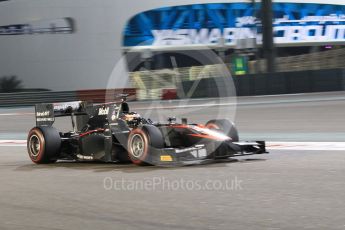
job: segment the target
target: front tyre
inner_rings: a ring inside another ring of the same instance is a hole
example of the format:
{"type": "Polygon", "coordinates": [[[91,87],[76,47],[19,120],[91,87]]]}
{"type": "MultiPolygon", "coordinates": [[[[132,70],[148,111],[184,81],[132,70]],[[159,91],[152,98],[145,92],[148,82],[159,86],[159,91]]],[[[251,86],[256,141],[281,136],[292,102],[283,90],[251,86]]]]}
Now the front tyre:
{"type": "Polygon", "coordinates": [[[60,151],[61,143],[61,139],[59,133],[55,128],[51,127],[36,127],[31,129],[28,135],[27,142],[27,150],[30,158],[34,163],[39,164],[45,164],[52,163],[56,162],[58,155],[60,151]]]}
{"type": "Polygon", "coordinates": [[[129,157],[132,162],[137,165],[150,165],[152,161],[150,153],[154,148],[164,148],[164,140],[161,131],[157,127],[150,125],[144,125],[144,126],[136,128],[131,131],[129,135],[128,142],[128,151],[129,157]]]}

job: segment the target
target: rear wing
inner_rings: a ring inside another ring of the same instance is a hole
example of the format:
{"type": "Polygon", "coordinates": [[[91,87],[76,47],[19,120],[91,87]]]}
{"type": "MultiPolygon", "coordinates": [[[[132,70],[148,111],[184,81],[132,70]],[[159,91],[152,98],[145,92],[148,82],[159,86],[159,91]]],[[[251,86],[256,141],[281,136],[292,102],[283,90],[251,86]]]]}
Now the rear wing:
{"type": "Polygon", "coordinates": [[[55,117],[59,117],[75,115],[88,115],[89,113],[89,108],[92,107],[92,104],[88,102],[80,101],[73,101],[75,102],[57,103],[47,103],[39,104],[35,105],[36,126],[52,126],[55,121],[55,117]]]}

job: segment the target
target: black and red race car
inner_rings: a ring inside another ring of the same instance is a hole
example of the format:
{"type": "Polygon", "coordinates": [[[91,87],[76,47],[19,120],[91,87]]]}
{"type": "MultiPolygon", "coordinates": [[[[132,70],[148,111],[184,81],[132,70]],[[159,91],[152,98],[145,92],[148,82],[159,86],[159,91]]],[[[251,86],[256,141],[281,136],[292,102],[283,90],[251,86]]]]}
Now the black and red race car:
{"type": "Polygon", "coordinates": [[[227,120],[212,120],[204,124],[190,124],[184,117],[179,124],[175,118],[169,118],[165,124],[157,123],[142,117],[138,114],[130,111],[128,104],[124,98],[121,103],[94,104],[82,101],[50,104],[39,104],[35,106],[36,126],[29,131],[27,142],[27,149],[32,162],[39,164],[53,163],[60,160],[115,162],[131,162],[138,165],[183,165],[203,163],[237,156],[267,153],[265,147],[265,142],[261,141],[251,142],[240,142],[237,130],[233,123],[227,120]],[[68,132],[60,132],[53,126],[56,117],[70,116],[73,130],[68,132]]]}

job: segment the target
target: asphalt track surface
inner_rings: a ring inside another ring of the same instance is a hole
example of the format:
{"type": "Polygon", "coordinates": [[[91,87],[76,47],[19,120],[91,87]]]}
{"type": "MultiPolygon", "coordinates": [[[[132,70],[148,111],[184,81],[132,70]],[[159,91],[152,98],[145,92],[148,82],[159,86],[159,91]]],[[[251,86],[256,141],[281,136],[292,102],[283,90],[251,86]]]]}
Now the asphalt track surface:
{"type": "MultiPolygon", "coordinates": [[[[130,165],[59,162],[51,165],[35,165],[28,159],[25,146],[16,142],[0,145],[0,229],[125,229],[345,229],[345,176],[345,147],[332,148],[332,143],[320,148],[314,143],[339,142],[339,146],[345,141],[345,93],[327,93],[321,94],[244,98],[239,99],[235,121],[244,139],[260,139],[283,143],[272,147],[269,154],[238,158],[237,160],[216,164],[175,168],[141,167],[130,165]],[[284,148],[279,146],[289,142],[294,143],[312,142],[316,147],[313,151],[309,151],[301,144],[284,148]]],[[[212,114],[233,114],[233,100],[224,99],[220,100],[208,100],[196,100],[188,103],[174,102],[157,103],[153,105],[168,115],[187,113],[190,120],[202,121],[212,118],[212,114]]],[[[0,109],[0,140],[25,140],[26,133],[34,124],[32,108],[18,108],[14,109],[0,109]]],[[[148,102],[132,104],[141,114],[147,114],[148,102]]],[[[58,124],[67,129],[67,120],[58,124]]],[[[161,114],[151,114],[160,118],[161,114]]]]}

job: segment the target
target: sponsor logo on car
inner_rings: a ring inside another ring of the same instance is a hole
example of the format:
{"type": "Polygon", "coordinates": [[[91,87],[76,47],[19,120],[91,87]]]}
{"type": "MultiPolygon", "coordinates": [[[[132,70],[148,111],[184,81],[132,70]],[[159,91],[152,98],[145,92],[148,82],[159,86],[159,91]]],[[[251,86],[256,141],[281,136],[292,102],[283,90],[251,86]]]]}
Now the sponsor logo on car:
{"type": "Polygon", "coordinates": [[[54,110],[56,111],[60,111],[68,109],[66,108],[71,108],[72,110],[76,110],[80,108],[81,104],[80,100],[75,102],[59,103],[55,103],[54,106],[54,110]]]}
{"type": "Polygon", "coordinates": [[[46,117],[42,118],[37,118],[36,121],[39,122],[49,122],[47,121],[51,122],[54,122],[54,118],[46,117]]]}
{"type": "Polygon", "coordinates": [[[178,153],[190,152],[195,158],[203,158],[207,156],[207,152],[204,145],[199,145],[194,147],[181,149],[176,149],[175,152],[178,153]]]}
{"type": "Polygon", "coordinates": [[[109,111],[109,107],[105,108],[100,108],[98,114],[99,115],[108,115],[109,111]]]}
{"type": "Polygon", "coordinates": [[[43,112],[37,112],[36,115],[38,117],[45,117],[50,116],[50,111],[45,111],[43,112]]]}

